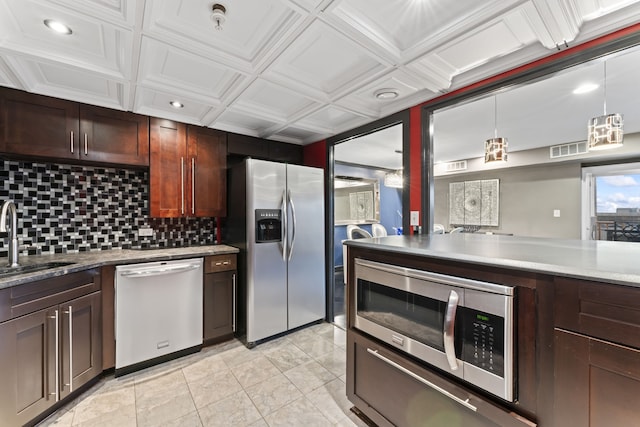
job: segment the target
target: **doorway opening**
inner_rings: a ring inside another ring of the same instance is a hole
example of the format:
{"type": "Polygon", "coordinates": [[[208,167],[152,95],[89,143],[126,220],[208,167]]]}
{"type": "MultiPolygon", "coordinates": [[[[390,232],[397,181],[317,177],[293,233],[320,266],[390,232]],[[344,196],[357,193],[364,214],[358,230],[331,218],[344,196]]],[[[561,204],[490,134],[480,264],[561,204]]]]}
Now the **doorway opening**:
{"type": "Polygon", "coordinates": [[[379,128],[360,136],[336,142],[333,147],[333,187],[331,196],[333,203],[333,243],[332,256],[333,274],[328,275],[332,281],[331,304],[333,322],[338,326],[346,328],[346,279],[347,275],[343,242],[348,239],[368,237],[380,237],[393,234],[403,234],[403,222],[404,196],[403,189],[403,155],[404,133],[403,123],[396,123],[390,126],[379,128]]]}

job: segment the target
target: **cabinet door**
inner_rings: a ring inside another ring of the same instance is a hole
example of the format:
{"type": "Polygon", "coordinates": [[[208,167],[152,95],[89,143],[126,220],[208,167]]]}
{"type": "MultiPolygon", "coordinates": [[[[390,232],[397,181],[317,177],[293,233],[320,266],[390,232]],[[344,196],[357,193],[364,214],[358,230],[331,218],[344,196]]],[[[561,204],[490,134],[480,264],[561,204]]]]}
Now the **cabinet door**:
{"type": "Polygon", "coordinates": [[[577,426],[594,427],[627,426],[636,425],[640,419],[640,407],[637,402],[640,391],[640,350],[634,349],[562,330],[555,329],[555,426],[577,426]]]}
{"type": "Polygon", "coordinates": [[[193,126],[189,126],[187,131],[188,137],[188,186],[189,190],[186,195],[187,205],[187,216],[204,217],[226,216],[226,138],[225,133],[211,129],[193,126]]]}
{"type": "Polygon", "coordinates": [[[56,374],[56,321],[55,310],[42,310],[0,324],[0,368],[2,383],[0,390],[0,419],[3,425],[22,425],[34,418],[51,406],[56,403],[56,374]]]}
{"type": "Polygon", "coordinates": [[[180,123],[162,119],[150,118],[150,217],[180,217],[186,214],[185,196],[186,192],[185,168],[187,168],[186,149],[186,125],[180,123]]]}
{"type": "Polygon", "coordinates": [[[67,159],[78,159],[79,108],[77,103],[28,93],[9,89],[1,89],[0,94],[0,128],[2,132],[0,143],[0,151],[10,154],[67,159]]]}
{"type": "Polygon", "coordinates": [[[235,323],[235,286],[236,274],[234,270],[225,272],[205,274],[203,296],[204,299],[203,328],[204,333],[203,340],[209,344],[215,341],[231,335],[234,331],[235,323]]]}
{"type": "Polygon", "coordinates": [[[102,372],[101,300],[99,291],[62,304],[59,308],[61,318],[60,323],[61,379],[60,384],[62,398],[95,377],[102,372]]]}
{"type": "Polygon", "coordinates": [[[80,158],[84,160],[107,163],[142,166],[149,166],[149,117],[127,112],[85,105],[80,106],[80,158]]]}

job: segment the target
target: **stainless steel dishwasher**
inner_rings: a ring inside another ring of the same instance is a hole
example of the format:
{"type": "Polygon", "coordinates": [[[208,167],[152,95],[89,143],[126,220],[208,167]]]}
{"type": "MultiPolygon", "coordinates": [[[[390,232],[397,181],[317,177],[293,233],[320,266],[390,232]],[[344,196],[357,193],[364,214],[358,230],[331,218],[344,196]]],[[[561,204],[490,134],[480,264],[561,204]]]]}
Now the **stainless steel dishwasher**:
{"type": "Polygon", "coordinates": [[[202,343],[203,331],[203,258],[116,266],[115,283],[115,331],[116,347],[115,376],[121,375],[199,350],[202,343]]]}

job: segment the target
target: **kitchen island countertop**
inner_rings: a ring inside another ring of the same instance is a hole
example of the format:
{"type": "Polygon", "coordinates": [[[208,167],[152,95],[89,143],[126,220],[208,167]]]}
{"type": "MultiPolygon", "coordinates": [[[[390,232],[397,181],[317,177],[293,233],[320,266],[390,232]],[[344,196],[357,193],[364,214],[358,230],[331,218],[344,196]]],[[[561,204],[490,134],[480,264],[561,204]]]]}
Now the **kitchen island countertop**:
{"type": "Polygon", "coordinates": [[[458,233],[441,235],[393,236],[365,239],[348,240],[344,242],[350,246],[390,252],[485,265],[563,276],[629,286],[640,287],[640,243],[630,242],[590,241],[493,235],[474,233],[458,233]]]}
{"type": "Polygon", "coordinates": [[[221,244],[219,245],[197,246],[178,248],[162,248],[145,250],[133,249],[119,249],[62,254],[48,255],[22,256],[18,259],[21,266],[26,266],[49,263],[70,263],[68,265],[4,277],[0,277],[0,289],[6,288],[34,281],[40,280],[107,265],[117,265],[202,257],[207,256],[234,253],[240,252],[237,248],[221,244]]]}

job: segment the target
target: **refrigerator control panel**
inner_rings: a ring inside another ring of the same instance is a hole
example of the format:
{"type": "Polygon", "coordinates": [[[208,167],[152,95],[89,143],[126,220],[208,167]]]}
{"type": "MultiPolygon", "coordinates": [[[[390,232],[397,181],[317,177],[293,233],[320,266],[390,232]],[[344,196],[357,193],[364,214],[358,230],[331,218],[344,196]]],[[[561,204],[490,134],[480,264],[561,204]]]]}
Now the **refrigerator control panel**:
{"type": "Polygon", "coordinates": [[[256,233],[256,243],[280,242],[282,239],[282,213],[280,209],[255,209],[256,233]]]}

